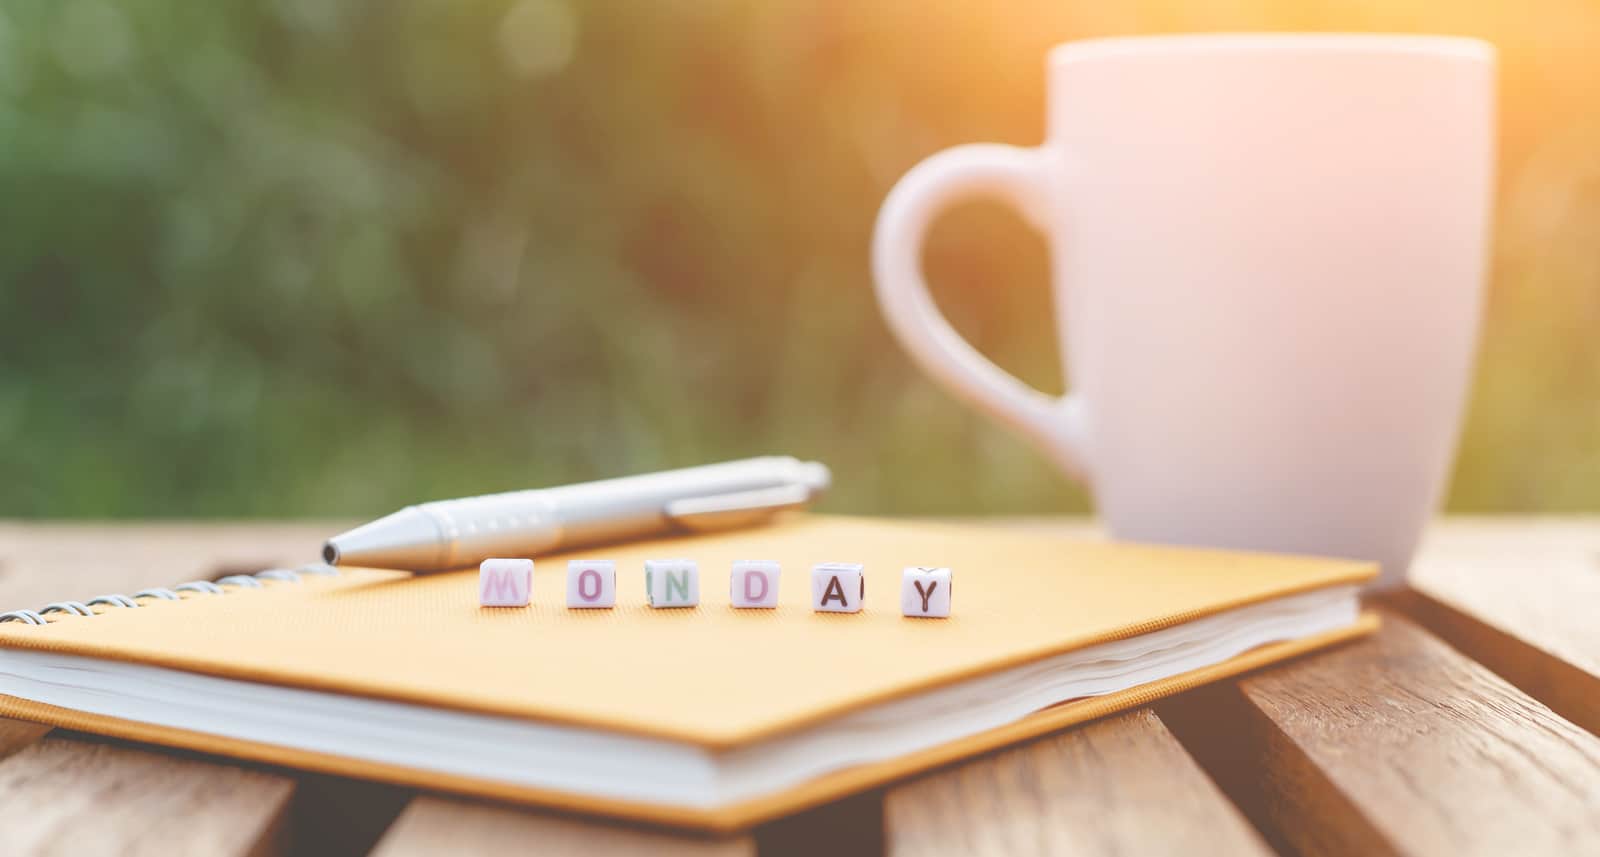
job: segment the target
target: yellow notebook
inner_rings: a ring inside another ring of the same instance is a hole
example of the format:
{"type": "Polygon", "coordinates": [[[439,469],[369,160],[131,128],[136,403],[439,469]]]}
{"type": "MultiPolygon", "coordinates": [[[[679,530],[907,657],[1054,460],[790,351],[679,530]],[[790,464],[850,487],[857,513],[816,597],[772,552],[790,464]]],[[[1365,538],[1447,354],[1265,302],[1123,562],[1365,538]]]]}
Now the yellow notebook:
{"type": "Polygon", "coordinates": [[[611,547],[583,555],[617,560],[618,605],[612,610],[565,609],[565,555],[537,559],[533,607],[479,609],[475,570],[425,577],[362,568],[182,594],[182,600],[138,599],[138,607],[97,606],[93,616],[53,614],[49,625],[0,624],[0,714],[105,734],[300,767],[699,828],[733,830],[952,760],[1100,716],[1368,631],[1376,620],[1360,613],[1355,590],[1377,570],[1367,563],[1102,543],[977,527],[799,516],[774,526],[611,547]],[[810,609],[809,570],[823,560],[866,563],[865,609],[859,614],[817,614],[810,609]],[[683,556],[700,562],[701,600],[697,608],[659,611],[645,604],[642,561],[683,556]],[[900,569],[909,565],[949,565],[955,573],[951,618],[905,619],[899,612],[900,569]],[[729,607],[728,568],[733,559],[781,560],[780,606],[773,611],[729,607]]]}

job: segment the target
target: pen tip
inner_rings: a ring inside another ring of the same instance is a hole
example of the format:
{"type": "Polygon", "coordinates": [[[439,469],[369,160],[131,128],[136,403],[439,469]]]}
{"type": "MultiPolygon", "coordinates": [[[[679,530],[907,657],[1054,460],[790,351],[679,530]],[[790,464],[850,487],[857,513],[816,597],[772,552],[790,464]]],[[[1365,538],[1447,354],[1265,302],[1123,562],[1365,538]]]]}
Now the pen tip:
{"type": "Polygon", "coordinates": [[[813,494],[823,493],[831,486],[831,472],[825,464],[815,461],[810,461],[803,464],[803,479],[813,494]]]}
{"type": "Polygon", "coordinates": [[[347,563],[353,566],[418,570],[435,570],[443,567],[445,538],[437,522],[416,506],[406,508],[326,540],[322,553],[325,562],[331,565],[347,563]]]}

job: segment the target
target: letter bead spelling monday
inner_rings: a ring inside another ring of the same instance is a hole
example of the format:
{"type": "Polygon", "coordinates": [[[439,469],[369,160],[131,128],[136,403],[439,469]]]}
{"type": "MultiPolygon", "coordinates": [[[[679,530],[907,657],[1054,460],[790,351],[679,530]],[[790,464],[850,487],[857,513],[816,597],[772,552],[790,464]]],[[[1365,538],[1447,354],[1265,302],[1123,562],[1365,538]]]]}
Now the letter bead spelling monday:
{"type": "Polygon", "coordinates": [[[778,598],[781,567],[777,561],[755,560],[742,560],[733,562],[730,575],[730,605],[735,608],[777,608],[778,598]]]}
{"type": "Polygon", "coordinates": [[[856,613],[861,611],[864,600],[864,565],[855,563],[822,563],[813,567],[811,574],[813,611],[820,612],[856,613]]]}
{"type": "Polygon", "coordinates": [[[614,607],[616,597],[615,562],[610,560],[572,560],[568,562],[567,573],[566,606],[572,609],[605,609],[614,607]]]}
{"type": "Polygon", "coordinates": [[[491,558],[483,561],[480,566],[479,591],[479,602],[481,607],[523,607],[528,605],[532,597],[534,562],[528,558],[491,558]]]}
{"type": "MultiPolygon", "coordinates": [[[[863,564],[830,562],[816,565],[811,570],[811,602],[815,612],[858,613],[864,608],[865,577],[863,564]]],[[[527,607],[533,599],[533,561],[525,558],[492,558],[481,563],[479,578],[479,604],[483,607],[527,607]]],[[[698,606],[700,590],[697,561],[689,559],[645,560],[645,586],[648,603],[654,608],[688,608],[698,606]]],[[[951,615],[952,573],[948,567],[914,567],[903,568],[900,597],[902,615],[913,618],[947,618],[951,615]]],[[[780,562],[770,560],[741,560],[732,562],[729,578],[729,606],[736,609],[774,609],[779,607],[780,562]]],[[[567,564],[566,605],[569,609],[614,608],[617,596],[616,563],[612,560],[569,560],[567,564]]]]}
{"type": "Polygon", "coordinates": [[[902,614],[907,617],[926,618],[949,618],[952,594],[951,571],[947,567],[906,567],[902,574],[901,604],[902,614]]]}
{"type": "Polygon", "coordinates": [[[680,608],[696,606],[699,602],[698,564],[694,560],[682,559],[646,560],[644,564],[647,599],[651,606],[657,608],[680,608]]]}

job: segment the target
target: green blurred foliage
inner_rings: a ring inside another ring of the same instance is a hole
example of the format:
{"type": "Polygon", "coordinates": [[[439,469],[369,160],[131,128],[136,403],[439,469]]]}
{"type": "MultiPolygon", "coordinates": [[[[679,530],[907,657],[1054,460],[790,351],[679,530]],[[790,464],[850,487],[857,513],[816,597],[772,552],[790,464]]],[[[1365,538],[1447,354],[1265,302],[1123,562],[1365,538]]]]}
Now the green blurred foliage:
{"type": "MultiPolygon", "coordinates": [[[[771,452],[820,457],[839,474],[830,509],[903,513],[1083,510],[1087,501],[1027,446],[933,388],[891,341],[871,298],[866,249],[877,206],[895,179],[919,159],[952,143],[989,139],[1031,144],[1042,136],[1043,53],[1053,42],[1098,35],[1197,30],[1317,29],[1445,32],[1484,36],[1502,47],[1502,167],[1492,293],[1476,389],[1450,503],[1458,510],[1568,510],[1600,507],[1600,70],[1600,6],[1543,0],[1501,8],[1456,3],[1148,2],[1028,1],[996,5],[923,0],[259,0],[8,0],[0,13],[0,516],[365,515],[424,498],[547,484],[771,452]]],[[[930,240],[928,268],[946,314],[995,361],[1045,389],[1060,389],[1042,245],[1011,213],[977,204],[943,218],[930,240]]]]}

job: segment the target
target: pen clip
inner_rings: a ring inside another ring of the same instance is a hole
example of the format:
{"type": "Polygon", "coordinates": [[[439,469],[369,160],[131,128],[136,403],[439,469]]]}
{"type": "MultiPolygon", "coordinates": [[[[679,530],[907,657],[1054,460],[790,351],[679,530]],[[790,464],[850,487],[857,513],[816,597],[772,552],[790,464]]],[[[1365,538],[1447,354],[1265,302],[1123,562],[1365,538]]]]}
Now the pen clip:
{"type": "Polygon", "coordinates": [[[805,507],[812,500],[813,492],[809,485],[790,484],[766,488],[675,500],[667,504],[664,510],[666,517],[675,525],[691,531],[717,530],[759,523],[780,511],[805,507]]]}

